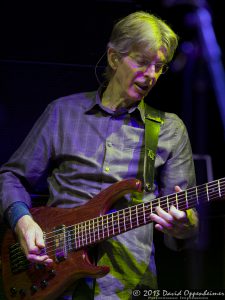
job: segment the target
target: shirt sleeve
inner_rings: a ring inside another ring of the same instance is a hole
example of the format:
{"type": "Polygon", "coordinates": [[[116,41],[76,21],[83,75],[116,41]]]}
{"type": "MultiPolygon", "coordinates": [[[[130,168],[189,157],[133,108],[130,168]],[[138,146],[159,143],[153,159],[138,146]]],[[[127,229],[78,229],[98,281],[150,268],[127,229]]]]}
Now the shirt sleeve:
{"type": "Polygon", "coordinates": [[[36,185],[40,178],[46,171],[52,155],[52,141],[53,137],[52,132],[54,132],[56,124],[56,110],[52,102],[40,117],[22,144],[9,160],[9,161],[0,168],[0,208],[1,216],[13,203],[17,202],[24,203],[28,208],[31,207],[31,199],[29,194],[29,190],[36,185]]]}
{"type": "MultiPolygon", "coordinates": [[[[193,159],[191,146],[189,138],[188,133],[184,124],[180,118],[173,114],[171,125],[166,128],[170,131],[169,136],[169,141],[171,148],[171,152],[166,162],[162,168],[160,174],[160,193],[162,196],[171,194],[175,192],[174,187],[177,185],[181,187],[184,190],[196,185],[195,171],[193,159]]],[[[192,238],[185,240],[179,240],[168,235],[164,235],[164,239],[166,246],[174,250],[181,250],[188,247],[193,246],[196,242],[196,236],[192,238]]]]}
{"type": "Polygon", "coordinates": [[[25,203],[21,202],[15,202],[9,207],[8,208],[5,212],[5,217],[9,224],[12,229],[14,229],[18,220],[23,216],[26,215],[31,215],[29,211],[29,209],[25,203]]]}
{"type": "Polygon", "coordinates": [[[163,143],[167,144],[170,149],[168,157],[164,165],[160,170],[159,183],[160,193],[162,196],[174,193],[174,189],[175,185],[179,185],[184,190],[196,185],[194,162],[193,163],[192,151],[188,133],[184,124],[178,116],[171,113],[172,117],[168,123],[165,122],[162,136],[165,131],[165,139],[168,139],[163,143]]]}

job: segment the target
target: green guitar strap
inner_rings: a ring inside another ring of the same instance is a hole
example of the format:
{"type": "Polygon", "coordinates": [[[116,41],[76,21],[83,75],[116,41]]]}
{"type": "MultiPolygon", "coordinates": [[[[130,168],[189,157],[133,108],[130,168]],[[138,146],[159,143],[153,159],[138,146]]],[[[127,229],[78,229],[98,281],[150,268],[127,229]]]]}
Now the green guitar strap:
{"type": "Polygon", "coordinates": [[[164,122],[165,114],[164,112],[154,108],[150,106],[145,103],[145,147],[144,170],[144,185],[145,191],[149,192],[153,191],[154,183],[154,168],[157,148],[158,142],[158,138],[161,126],[164,122]]]}

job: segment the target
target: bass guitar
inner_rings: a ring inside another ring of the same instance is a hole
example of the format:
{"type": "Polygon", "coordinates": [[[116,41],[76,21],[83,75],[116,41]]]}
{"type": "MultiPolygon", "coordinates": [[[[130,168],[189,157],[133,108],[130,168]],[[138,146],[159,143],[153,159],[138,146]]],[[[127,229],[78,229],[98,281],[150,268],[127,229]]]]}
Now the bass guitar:
{"type": "Polygon", "coordinates": [[[37,300],[52,300],[58,297],[78,279],[84,277],[90,277],[97,278],[105,275],[110,271],[108,266],[96,266],[92,264],[88,255],[88,248],[104,240],[123,233],[151,222],[150,215],[158,205],[168,212],[172,204],[179,210],[185,210],[192,208],[209,201],[225,198],[225,177],[218,180],[183,191],[119,210],[111,213],[107,213],[116,201],[124,195],[133,191],[141,192],[141,182],[136,179],[131,179],[123,180],[112,185],[101,192],[86,204],[82,206],[74,208],[38,207],[31,209],[31,213],[35,221],[40,225],[44,232],[45,247],[42,254],[48,254],[54,261],[53,266],[47,267],[43,265],[32,263],[27,260],[20,247],[12,230],[7,229],[4,236],[2,247],[2,266],[3,284],[6,296],[8,300],[26,300],[30,299],[37,300]]]}

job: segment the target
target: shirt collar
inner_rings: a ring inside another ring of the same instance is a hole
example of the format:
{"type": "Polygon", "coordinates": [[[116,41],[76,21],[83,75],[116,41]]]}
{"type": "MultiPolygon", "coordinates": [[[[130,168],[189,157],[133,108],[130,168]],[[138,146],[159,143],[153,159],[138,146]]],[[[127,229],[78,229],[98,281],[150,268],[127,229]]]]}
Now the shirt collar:
{"type": "Polygon", "coordinates": [[[100,86],[98,90],[97,90],[94,98],[93,101],[89,107],[87,107],[86,112],[87,113],[91,113],[95,111],[96,109],[99,110],[99,108],[109,114],[114,116],[121,115],[126,113],[130,114],[134,113],[138,113],[141,118],[141,119],[144,123],[145,117],[144,118],[145,112],[144,114],[145,109],[144,100],[142,99],[140,103],[128,109],[122,108],[121,109],[116,111],[116,112],[102,105],[101,100],[101,96],[103,92],[105,87],[104,86],[100,86]]]}

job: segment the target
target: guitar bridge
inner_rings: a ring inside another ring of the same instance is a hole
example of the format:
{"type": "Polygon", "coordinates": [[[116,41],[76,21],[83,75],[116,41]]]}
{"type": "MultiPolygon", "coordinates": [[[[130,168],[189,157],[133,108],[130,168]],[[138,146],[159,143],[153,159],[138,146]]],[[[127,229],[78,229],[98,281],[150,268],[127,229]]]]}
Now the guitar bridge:
{"type": "Polygon", "coordinates": [[[55,258],[56,262],[60,262],[66,259],[67,257],[67,252],[66,233],[66,229],[65,225],[61,225],[59,226],[54,228],[54,240],[55,258]]]}

